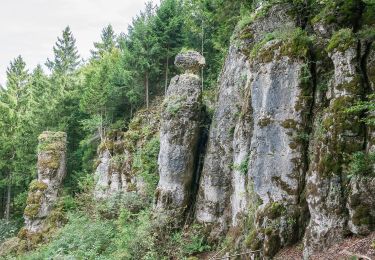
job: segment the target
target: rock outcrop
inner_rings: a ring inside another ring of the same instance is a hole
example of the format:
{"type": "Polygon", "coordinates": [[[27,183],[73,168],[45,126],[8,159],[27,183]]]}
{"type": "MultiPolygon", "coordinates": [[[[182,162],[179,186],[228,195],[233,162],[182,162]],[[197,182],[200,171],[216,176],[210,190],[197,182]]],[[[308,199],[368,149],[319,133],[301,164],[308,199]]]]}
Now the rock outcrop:
{"type": "MultiPolygon", "coordinates": [[[[172,79],[161,113],[159,168],[160,179],[155,194],[154,212],[164,214],[181,224],[188,209],[197,223],[203,225],[210,242],[220,241],[227,235],[231,237],[236,249],[250,248],[263,259],[271,259],[281,248],[303,240],[305,259],[344,239],[348,235],[366,235],[375,229],[374,193],[375,135],[373,124],[373,109],[362,108],[373,104],[375,87],[374,14],[372,7],[361,1],[323,1],[313,8],[302,1],[260,1],[255,11],[236,28],[218,83],[217,101],[204,154],[197,148],[202,138],[201,79],[197,75],[206,61],[198,52],[190,51],[179,54],[174,62],[184,73],[172,79]],[[197,161],[203,157],[203,166],[197,161]]],[[[112,149],[102,149],[101,162],[97,170],[100,185],[106,187],[103,194],[97,187],[97,197],[104,197],[125,187],[121,171],[130,168],[125,164],[111,171],[112,149]]],[[[129,140],[130,136],[119,140],[129,140]]]]}
{"type": "Polygon", "coordinates": [[[202,106],[201,101],[201,82],[199,76],[195,75],[204,64],[204,58],[197,52],[190,51],[178,54],[175,62],[185,73],[172,78],[166,97],[163,104],[160,134],[160,150],[158,162],[160,178],[156,192],[156,200],[154,208],[156,212],[162,212],[175,218],[180,221],[187,210],[191,197],[192,184],[197,165],[197,152],[202,118],[201,115],[202,106]]]}
{"type": "MultiPolygon", "coordinates": [[[[224,230],[230,217],[230,204],[233,158],[233,141],[235,140],[236,124],[240,116],[243,97],[246,90],[249,77],[249,65],[245,56],[234,46],[231,48],[223,70],[219,85],[219,95],[215,112],[211,126],[209,135],[208,146],[204,162],[196,207],[196,218],[198,222],[209,224],[219,224],[217,231],[220,232],[224,230]]],[[[244,181],[245,174],[237,173],[235,181],[243,184],[238,186],[235,197],[241,193],[241,189],[245,188],[245,179],[244,181]]],[[[238,213],[246,206],[246,197],[236,199],[238,200],[233,206],[238,213]]],[[[240,151],[242,143],[235,146],[239,157],[243,156],[240,151]]],[[[242,160],[242,157],[236,160],[242,160]]]]}
{"type": "Polygon", "coordinates": [[[347,111],[374,91],[373,54],[368,40],[362,40],[348,28],[339,30],[341,25],[325,23],[320,17],[311,27],[314,31],[305,30],[306,22],[299,19],[300,6],[288,3],[271,5],[263,4],[257,10],[250,23],[237,29],[219,81],[217,106],[212,121],[196,204],[196,221],[209,227],[211,238],[218,239],[230,229],[235,227],[245,229],[247,247],[261,251],[264,258],[270,258],[282,247],[297,242],[304,235],[305,257],[334,244],[349,234],[367,234],[374,229],[373,200],[370,195],[374,192],[373,180],[374,170],[370,165],[360,173],[350,173],[359,156],[364,164],[371,164],[374,128],[363,123],[364,112],[347,111]]]}
{"type": "Polygon", "coordinates": [[[147,150],[149,144],[159,146],[160,110],[160,99],[156,99],[151,105],[149,110],[145,109],[138,111],[131,121],[127,130],[123,132],[121,129],[115,130],[111,130],[106,136],[105,140],[102,141],[98,148],[98,156],[95,174],[96,183],[94,193],[95,199],[104,199],[116,196],[116,195],[133,194],[146,198],[148,194],[150,185],[153,186],[154,184],[147,183],[138,168],[138,164],[146,162],[139,162],[142,151],[147,150]]]}
{"type": "Polygon", "coordinates": [[[253,51],[254,43],[261,40],[262,35],[279,30],[298,32],[291,17],[285,14],[285,9],[290,10],[291,6],[287,4],[271,8],[270,14],[242,29],[230,50],[221,76],[217,106],[210,132],[208,147],[203,169],[197,204],[196,217],[198,222],[216,226],[211,235],[216,236],[230,227],[241,225],[250,213],[255,218],[253,237],[249,243],[256,249],[263,240],[265,255],[273,255],[279,247],[297,240],[303,232],[297,228],[302,225],[304,206],[300,204],[300,194],[304,184],[305,156],[306,156],[304,136],[308,135],[307,130],[308,118],[305,113],[311,109],[312,84],[307,80],[311,77],[308,62],[308,46],[301,45],[297,53],[284,51],[293,48],[293,38],[271,41],[258,49],[257,53],[253,51]]]}
{"type": "Polygon", "coordinates": [[[51,212],[58,198],[58,194],[61,188],[64,179],[66,175],[66,151],[67,137],[65,133],[61,132],[44,132],[39,136],[38,157],[38,164],[37,166],[38,176],[37,180],[32,181],[30,185],[27,201],[27,205],[24,212],[25,226],[27,233],[38,233],[42,231],[44,227],[46,219],[51,212]]]}

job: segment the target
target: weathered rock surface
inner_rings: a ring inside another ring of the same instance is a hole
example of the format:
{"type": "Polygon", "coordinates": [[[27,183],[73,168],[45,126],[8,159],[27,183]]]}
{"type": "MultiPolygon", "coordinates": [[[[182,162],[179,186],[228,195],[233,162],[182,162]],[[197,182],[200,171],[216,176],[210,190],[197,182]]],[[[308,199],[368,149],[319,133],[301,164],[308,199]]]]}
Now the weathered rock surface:
{"type": "Polygon", "coordinates": [[[181,54],[176,58],[176,62],[182,62],[182,60],[187,60],[187,65],[179,65],[186,69],[186,73],[172,78],[163,106],[160,135],[160,151],[158,160],[160,177],[159,183],[156,192],[156,200],[154,208],[156,211],[163,212],[167,214],[171,213],[178,219],[184,214],[189,204],[191,196],[192,184],[197,164],[197,152],[201,123],[201,82],[199,77],[190,73],[190,63],[197,63],[204,58],[197,54],[192,55],[196,57],[196,61],[191,61],[191,56],[189,52],[188,57],[184,57],[185,54],[181,54]]]}
{"type": "Polygon", "coordinates": [[[195,74],[199,72],[201,68],[205,66],[205,59],[202,55],[195,51],[190,50],[190,51],[183,52],[178,54],[175,59],[175,65],[186,73],[190,73],[195,74]]]}
{"type": "Polygon", "coordinates": [[[345,171],[347,161],[344,154],[351,154],[362,149],[364,140],[364,130],[358,115],[354,114],[345,113],[345,109],[355,104],[359,97],[358,95],[361,91],[362,86],[358,80],[357,58],[357,46],[354,45],[343,51],[335,50],[330,55],[334,65],[334,75],[327,96],[330,100],[329,106],[326,110],[321,121],[322,132],[316,134],[316,138],[314,150],[314,157],[311,164],[307,179],[307,200],[311,217],[305,236],[305,249],[304,254],[307,258],[313,251],[319,251],[343,239],[347,232],[347,228],[346,224],[348,220],[345,207],[346,198],[345,193],[345,182],[346,182],[345,171]]]}
{"type": "Polygon", "coordinates": [[[367,235],[374,229],[375,211],[375,203],[374,199],[375,189],[375,177],[358,176],[354,176],[350,181],[349,186],[349,190],[348,201],[347,205],[349,212],[349,221],[348,223],[349,229],[352,233],[360,235],[367,235]]]}
{"type": "Polygon", "coordinates": [[[61,132],[44,132],[39,136],[38,159],[38,163],[37,167],[38,175],[38,179],[33,181],[30,185],[27,201],[27,205],[24,212],[25,226],[28,233],[37,233],[42,231],[46,219],[55,205],[58,198],[58,194],[66,174],[66,146],[67,138],[65,133],[61,132]]]}
{"type": "Polygon", "coordinates": [[[145,109],[138,112],[129,124],[129,128],[127,131],[115,130],[107,134],[106,138],[100,145],[98,149],[98,155],[96,171],[94,172],[96,183],[94,193],[95,199],[107,199],[118,195],[122,195],[130,193],[135,193],[145,198],[147,194],[148,185],[143,178],[134,165],[135,157],[154,139],[158,139],[160,124],[160,98],[151,103],[150,110],[145,109]]]}
{"type": "MultiPolygon", "coordinates": [[[[222,231],[227,225],[227,221],[230,216],[231,176],[233,161],[233,142],[236,130],[235,127],[239,117],[241,110],[243,96],[249,76],[249,66],[246,56],[241,53],[237,48],[231,47],[221,76],[217,106],[210,129],[207,152],[206,152],[196,207],[196,218],[199,222],[209,224],[220,224],[218,231],[222,231]]],[[[238,213],[246,204],[244,195],[242,200],[238,199],[233,206],[238,213]]],[[[245,183],[243,178],[245,174],[239,175],[235,182],[245,183]]],[[[236,191],[238,195],[245,187],[241,184],[236,191]]]]}

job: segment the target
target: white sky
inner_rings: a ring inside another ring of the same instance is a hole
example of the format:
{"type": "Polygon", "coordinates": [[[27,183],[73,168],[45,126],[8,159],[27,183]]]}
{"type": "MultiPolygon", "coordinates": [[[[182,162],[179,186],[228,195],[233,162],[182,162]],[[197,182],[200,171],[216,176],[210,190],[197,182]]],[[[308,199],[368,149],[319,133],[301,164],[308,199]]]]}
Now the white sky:
{"type": "MultiPolygon", "coordinates": [[[[39,63],[43,65],[48,57],[52,57],[52,49],[57,39],[61,35],[64,28],[69,25],[77,41],[77,46],[81,57],[86,58],[90,56],[90,51],[93,47],[93,42],[99,40],[102,28],[111,23],[116,33],[125,32],[133,17],[143,9],[146,0],[0,0],[0,84],[5,85],[6,79],[6,70],[10,61],[19,55],[22,55],[30,71],[39,63]]],[[[158,0],[154,0],[155,4],[160,2],[158,0]]]]}

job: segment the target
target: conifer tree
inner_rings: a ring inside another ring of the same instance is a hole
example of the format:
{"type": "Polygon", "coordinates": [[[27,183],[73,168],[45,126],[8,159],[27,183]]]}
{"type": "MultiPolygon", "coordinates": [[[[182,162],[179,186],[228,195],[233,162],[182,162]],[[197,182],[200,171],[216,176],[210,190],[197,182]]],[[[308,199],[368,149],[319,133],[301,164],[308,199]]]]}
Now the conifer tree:
{"type": "Polygon", "coordinates": [[[171,62],[173,65],[173,57],[179,52],[183,45],[183,24],[184,22],[183,15],[180,14],[183,9],[183,5],[181,0],[165,0],[161,2],[160,6],[157,10],[155,16],[155,21],[153,24],[153,30],[154,30],[161,48],[164,50],[161,53],[161,59],[164,64],[164,73],[165,93],[168,85],[169,72],[171,62]]]}
{"type": "Polygon", "coordinates": [[[143,81],[146,105],[148,109],[149,106],[150,84],[150,78],[159,72],[159,68],[157,65],[160,58],[160,46],[157,35],[153,29],[152,24],[154,21],[154,7],[150,1],[146,6],[146,10],[134,19],[129,31],[129,49],[132,55],[131,61],[132,59],[131,65],[138,75],[139,81],[143,81]]]}
{"type": "Polygon", "coordinates": [[[95,42],[94,45],[95,49],[91,51],[92,57],[97,59],[98,58],[102,56],[106,52],[111,52],[116,46],[116,36],[114,31],[112,25],[107,25],[102,31],[101,38],[101,42],[95,42]]]}
{"type": "Polygon", "coordinates": [[[11,209],[12,187],[27,179],[27,176],[22,176],[27,172],[26,168],[30,167],[30,163],[24,163],[31,157],[25,156],[23,148],[28,150],[28,147],[24,147],[25,136],[24,133],[27,125],[26,121],[27,115],[28,81],[29,75],[26,68],[26,64],[21,56],[17,56],[10,64],[7,70],[7,78],[6,89],[1,91],[0,104],[1,113],[0,114],[2,142],[1,144],[2,148],[0,152],[0,170],[4,177],[1,182],[1,186],[6,187],[6,197],[4,217],[8,220],[10,216],[11,209]]]}
{"type": "Polygon", "coordinates": [[[54,56],[53,60],[47,59],[46,66],[53,72],[59,74],[68,74],[73,73],[80,63],[80,57],[76,45],[76,40],[73,35],[71,31],[69,26],[67,26],[62,33],[62,38],[58,37],[56,44],[53,48],[54,56]]]}

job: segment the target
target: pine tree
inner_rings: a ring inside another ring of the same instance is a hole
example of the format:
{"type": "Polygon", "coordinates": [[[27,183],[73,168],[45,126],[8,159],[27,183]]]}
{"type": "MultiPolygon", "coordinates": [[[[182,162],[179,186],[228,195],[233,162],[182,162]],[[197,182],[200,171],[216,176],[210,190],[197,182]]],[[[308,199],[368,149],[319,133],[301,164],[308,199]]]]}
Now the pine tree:
{"type": "Polygon", "coordinates": [[[116,36],[114,31],[112,25],[109,25],[102,30],[101,38],[101,42],[95,42],[94,44],[95,50],[91,50],[92,57],[97,59],[98,58],[102,56],[106,52],[111,52],[116,46],[116,36]]]}
{"type": "Polygon", "coordinates": [[[183,9],[183,5],[181,0],[164,0],[156,12],[155,19],[153,26],[153,30],[155,31],[158,41],[160,45],[163,50],[161,53],[161,58],[164,64],[164,73],[165,93],[167,90],[170,67],[169,66],[172,61],[173,64],[173,57],[179,52],[183,45],[183,25],[184,21],[181,12],[183,9]]]}
{"type": "Polygon", "coordinates": [[[6,198],[4,215],[5,219],[9,219],[11,210],[12,188],[15,185],[22,183],[24,178],[25,170],[31,163],[25,163],[29,157],[24,157],[23,149],[28,149],[27,144],[23,142],[25,139],[24,131],[27,126],[26,120],[27,116],[28,81],[29,75],[26,68],[26,64],[21,56],[19,56],[11,62],[7,70],[7,78],[6,89],[1,91],[0,108],[1,106],[1,122],[0,129],[2,137],[2,148],[0,154],[0,166],[2,167],[0,170],[3,174],[4,178],[1,183],[3,187],[6,186],[6,198]]]}
{"type": "Polygon", "coordinates": [[[58,37],[56,44],[53,48],[54,56],[54,60],[47,60],[46,65],[52,72],[59,74],[69,74],[74,72],[80,63],[80,57],[76,45],[76,40],[73,35],[68,25],[64,30],[62,34],[62,38],[58,37]]]}
{"type": "Polygon", "coordinates": [[[147,109],[149,106],[150,84],[150,78],[159,72],[159,68],[158,65],[160,57],[160,47],[157,36],[153,30],[154,14],[154,7],[151,2],[146,4],[146,10],[134,19],[132,24],[129,29],[129,49],[132,55],[131,62],[129,62],[138,75],[139,80],[143,81],[144,90],[147,109]]]}

